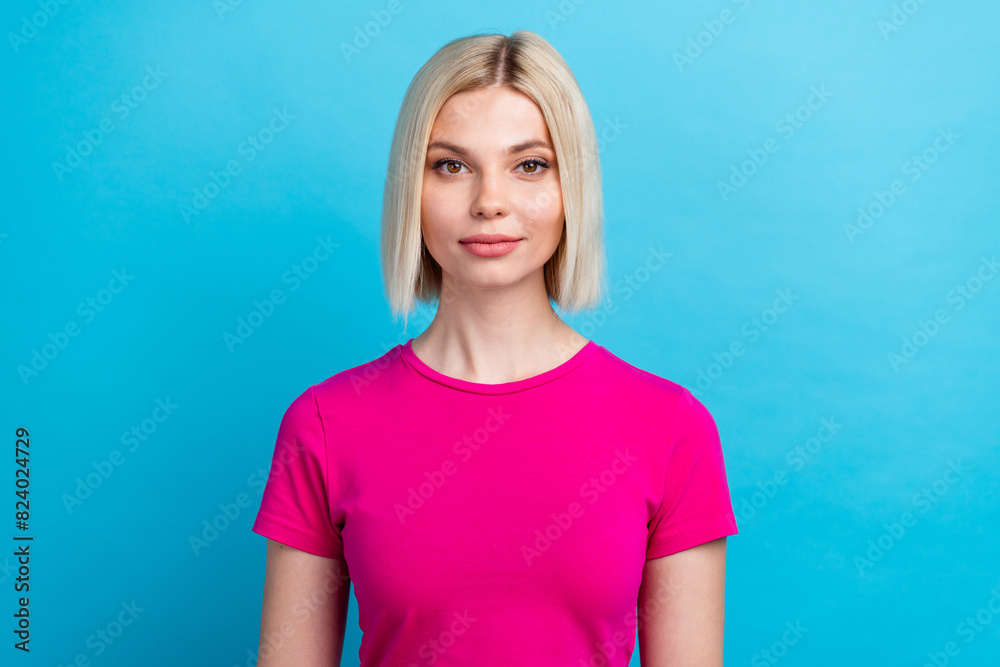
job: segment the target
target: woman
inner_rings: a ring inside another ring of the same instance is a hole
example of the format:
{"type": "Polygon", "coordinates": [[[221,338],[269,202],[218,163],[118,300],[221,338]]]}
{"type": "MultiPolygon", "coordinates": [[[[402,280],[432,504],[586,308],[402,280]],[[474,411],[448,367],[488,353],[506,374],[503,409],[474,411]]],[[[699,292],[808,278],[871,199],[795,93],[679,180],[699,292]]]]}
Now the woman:
{"type": "Polygon", "coordinates": [[[633,367],[563,323],[550,304],[576,309],[597,305],[605,288],[600,175],[594,126],[575,79],[558,53],[534,32],[518,31],[510,35],[477,35],[449,42],[417,73],[404,98],[392,144],[383,208],[383,271],[393,312],[407,314],[416,298],[439,305],[428,330],[370,362],[337,374],[301,393],[284,415],[254,531],[269,538],[258,666],[340,664],[351,581],[358,599],[362,665],[628,665],[638,635],[642,665],[722,665],[725,537],[737,533],[716,424],[704,406],[680,385],[633,367]]]}

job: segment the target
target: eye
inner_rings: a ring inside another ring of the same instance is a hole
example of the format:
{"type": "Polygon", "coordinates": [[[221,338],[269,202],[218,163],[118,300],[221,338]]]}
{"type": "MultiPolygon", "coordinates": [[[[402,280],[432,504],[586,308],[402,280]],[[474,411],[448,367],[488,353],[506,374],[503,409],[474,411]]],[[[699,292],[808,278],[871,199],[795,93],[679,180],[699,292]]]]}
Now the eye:
{"type": "MultiPolygon", "coordinates": [[[[435,162],[431,169],[437,171],[450,175],[457,175],[461,173],[461,169],[465,166],[461,161],[449,158],[445,158],[435,162]]],[[[550,164],[546,161],[540,158],[531,158],[521,162],[516,166],[519,168],[523,167],[523,173],[530,175],[538,175],[542,174],[544,170],[550,168],[550,164]]]]}
{"type": "Polygon", "coordinates": [[[545,161],[538,158],[531,158],[520,163],[517,167],[525,167],[524,173],[533,175],[542,173],[543,170],[548,168],[551,166],[545,161]],[[543,169],[539,169],[540,166],[543,169]]]}
{"type": "Polygon", "coordinates": [[[452,175],[456,175],[461,173],[461,167],[464,166],[460,161],[453,159],[440,159],[430,168],[433,170],[452,175]]]}

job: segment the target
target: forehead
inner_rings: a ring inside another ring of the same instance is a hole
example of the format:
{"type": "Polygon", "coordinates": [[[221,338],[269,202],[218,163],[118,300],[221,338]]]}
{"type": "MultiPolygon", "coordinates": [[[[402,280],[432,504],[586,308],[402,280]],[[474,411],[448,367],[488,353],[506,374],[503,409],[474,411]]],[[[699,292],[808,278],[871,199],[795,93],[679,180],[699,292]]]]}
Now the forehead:
{"type": "Polygon", "coordinates": [[[516,135],[518,140],[528,137],[550,140],[547,125],[541,110],[530,98],[518,91],[505,87],[480,88],[456,93],[445,102],[434,122],[431,133],[431,141],[447,138],[452,141],[460,141],[468,145],[490,143],[494,140],[505,140],[516,135]]]}

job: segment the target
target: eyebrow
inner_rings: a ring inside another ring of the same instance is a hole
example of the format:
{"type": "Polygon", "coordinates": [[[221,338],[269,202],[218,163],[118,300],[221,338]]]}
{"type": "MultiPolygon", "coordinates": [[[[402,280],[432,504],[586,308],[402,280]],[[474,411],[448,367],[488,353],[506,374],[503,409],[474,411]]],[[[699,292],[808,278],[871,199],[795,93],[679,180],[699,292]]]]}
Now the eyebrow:
{"type": "MultiPolygon", "coordinates": [[[[536,139],[532,139],[511,146],[506,149],[504,154],[509,155],[521,152],[531,148],[544,148],[554,152],[554,150],[550,144],[542,140],[536,139]]],[[[468,156],[471,152],[459,146],[445,142],[435,141],[428,145],[428,153],[431,149],[440,148],[464,156],[468,156]]]]}

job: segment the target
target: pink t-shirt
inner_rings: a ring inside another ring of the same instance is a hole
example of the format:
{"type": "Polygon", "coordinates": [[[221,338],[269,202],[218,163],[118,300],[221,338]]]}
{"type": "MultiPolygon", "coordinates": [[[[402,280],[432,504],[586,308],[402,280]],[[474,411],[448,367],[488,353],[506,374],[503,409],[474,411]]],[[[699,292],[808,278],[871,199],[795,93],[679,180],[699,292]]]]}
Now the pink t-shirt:
{"type": "Polygon", "coordinates": [[[314,555],[345,559],[360,610],[360,666],[413,667],[422,665],[627,666],[635,645],[637,600],[644,562],[737,533],[717,427],[710,413],[686,388],[626,363],[592,340],[562,365],[530,378],[499,384],[481,384],[448,377],[427,366],[413,353],[410,340],[372,361],[339,373],[308,388],[292,402],[281,421],[269,476],[252,531],[314,555]]]}

